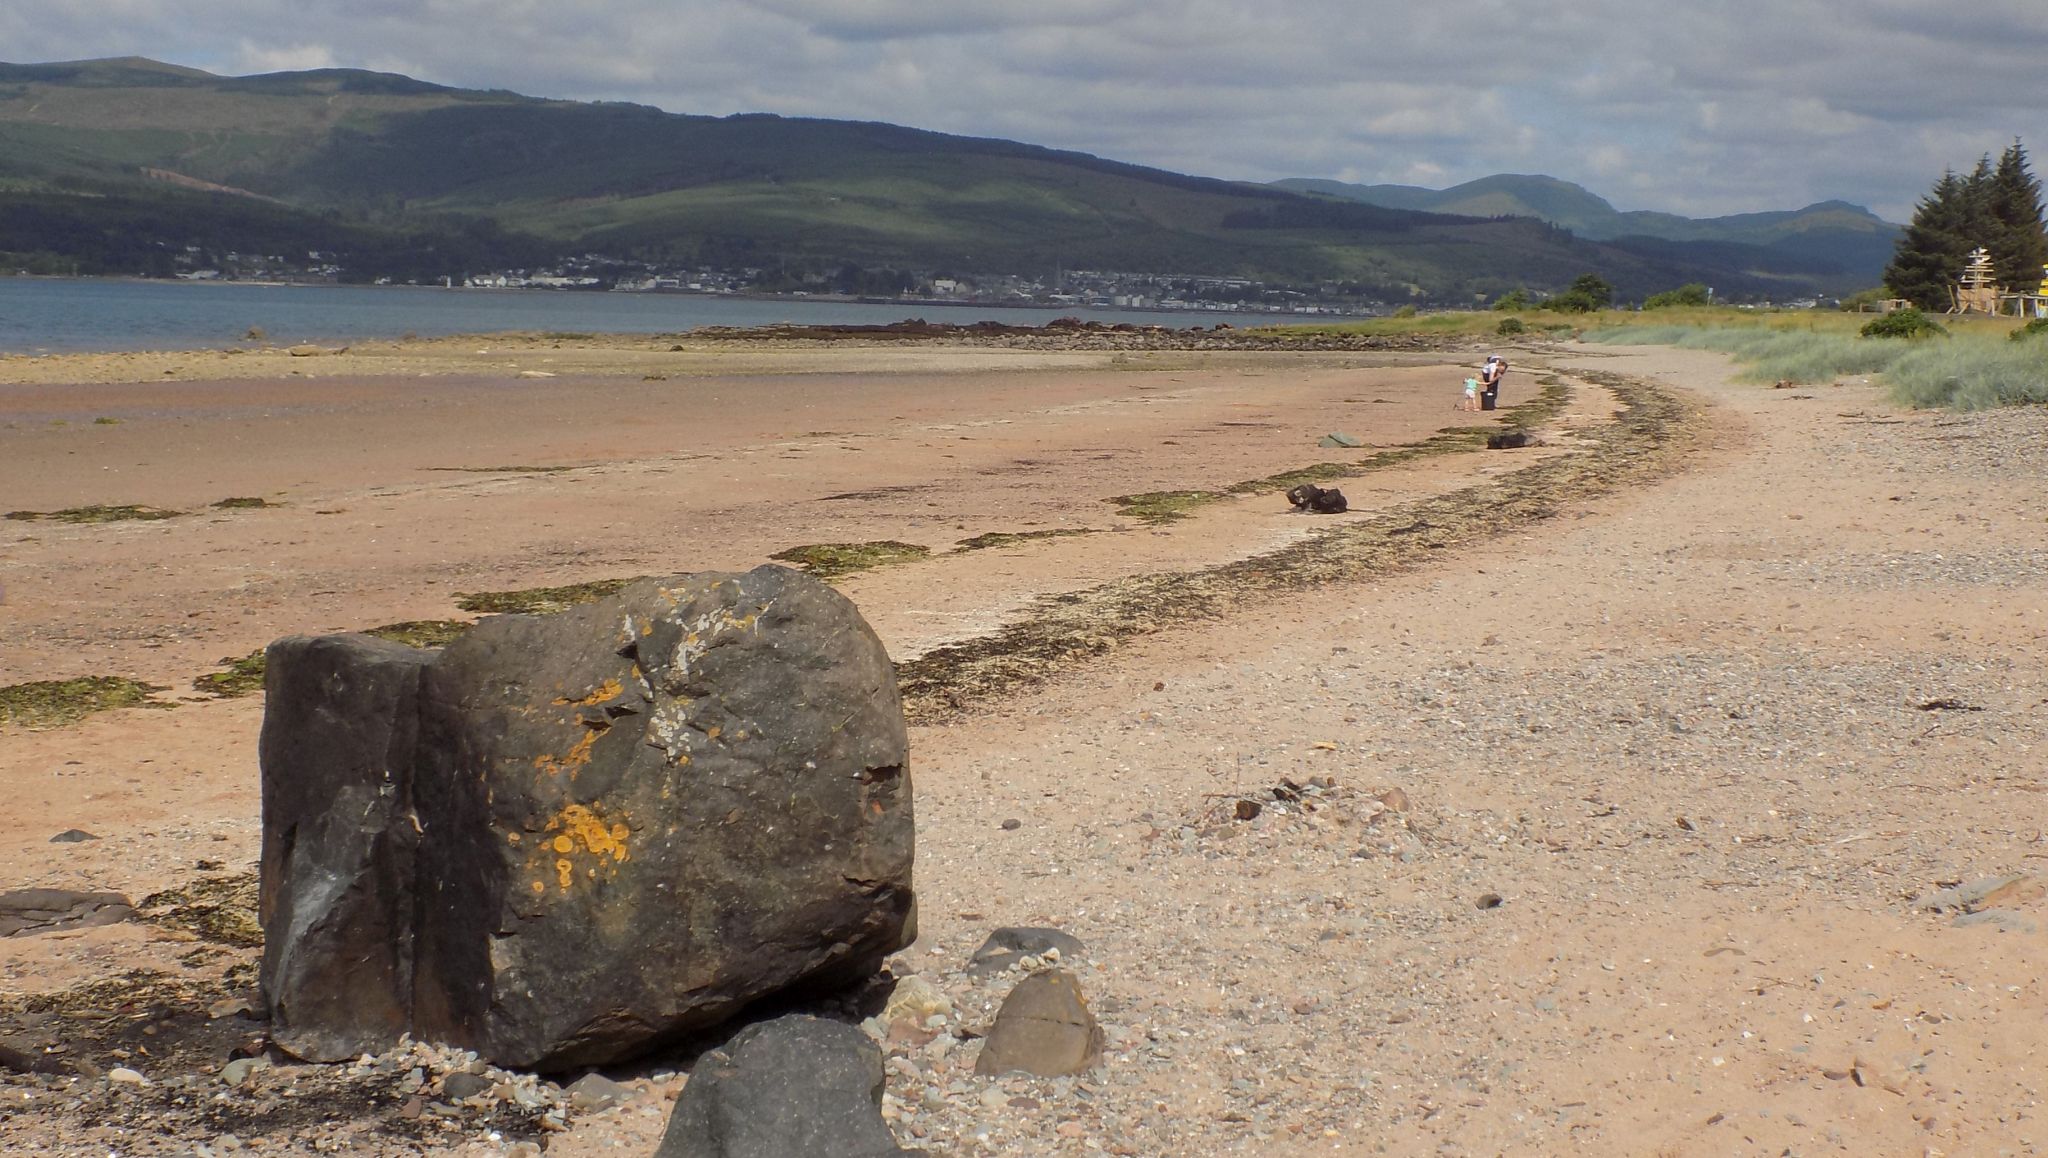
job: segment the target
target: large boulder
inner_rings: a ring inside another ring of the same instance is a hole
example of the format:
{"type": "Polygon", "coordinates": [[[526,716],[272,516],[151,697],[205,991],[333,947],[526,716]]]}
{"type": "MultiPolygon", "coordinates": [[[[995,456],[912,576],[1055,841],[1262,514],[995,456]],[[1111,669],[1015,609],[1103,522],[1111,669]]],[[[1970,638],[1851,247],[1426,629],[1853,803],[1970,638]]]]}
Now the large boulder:
{"type": "MultiPolygon", "coordinates": [[[[274,941],[320,925],[283,919],[353,889],[388,899],[408,916],[377,954],[323,945],[323,983],[270,964],[305,957],[307,945],[266,949],[264,980],[282,1044],[317,1057],[384,1047],[404,1031],[476,1050],[499,1065],[554,1069],[610,1063],[719,1021],[769,993],[832,986],[860,977],[915,936],[911,875],[913,835],[906,735],[892,668],[879,641],[843,595],[799,573],[770,565],[742,575],[707,574],[638,582],[606,600],[553,615],[490,617],[438,654],[418,653],[410,757],[395,754],[400,733],[315,720],[345,752],[287,762],[292,745],[265,722],[265,931],[274,941]],[[346,798],[366,761],[348,737],[391,756],[387,811],[353,801],[339,818],[321,813],[320,833],[360,832],[353,858],[369,870],[346,878],[347,852],[293,860],[267,855],[274,830],[303,799],[346,798]],[[349,970],[368,958],[403,1017],[369,1019],[336,1009],[349,970]]],[[[317,677],[294,669],[327,652],[285,640],[272,648],[271,688],[292,688],[317,677]]],[[[326,709],[340,717],[379,710],[377,697],[345,694],[326,709]]],[[[368,915],[328,924],[376,926],[368,915]]]]}
{"type": "Polygon", "coordinates": [[[885,1071],[880,1049],[853,1026],[802,1015],[788,1015],[743,1029],[730,1043],[699,1058],[676,1105],[654,1158],[887,1158],[912,1153],[899,1148],[880,1114],[885,1071]]]}
{"type": "Polygon", "coordinates": [[[421,673],[435,653],[364,635],[282,638],[266,651],[266,709],[259,742],[263,820],[258,908],[265,944],[258,978],[271,1010],[273,1038],[286,1049],[307,1060],[336,1061],[388,1047],[410,1028],[416,859],[420,829],[411,798],[421,673]]]}

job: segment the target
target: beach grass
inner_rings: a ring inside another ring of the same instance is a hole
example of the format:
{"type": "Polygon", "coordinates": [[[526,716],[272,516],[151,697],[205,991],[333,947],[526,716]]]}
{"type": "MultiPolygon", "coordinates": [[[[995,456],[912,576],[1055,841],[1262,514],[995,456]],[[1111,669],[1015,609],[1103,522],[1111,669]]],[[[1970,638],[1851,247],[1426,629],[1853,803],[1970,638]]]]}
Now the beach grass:
{"type": "Polygon", "coordinates": [[[1610,329],[1586,335],[1589,342],[1619,345],[1668,345],[1726,353],[1741,364],[1738,381],[1822,383],[1844,376],[1881,376],[1896,401],[1913,407],[1971,410],[2005,405],[2048,402],[2048,343],[2003,340],[2012,327],[1979,325],[1958,328],[1952,337],[1911,340],[1862,337],[1840,328],[1641,326],[1610,329]]]}

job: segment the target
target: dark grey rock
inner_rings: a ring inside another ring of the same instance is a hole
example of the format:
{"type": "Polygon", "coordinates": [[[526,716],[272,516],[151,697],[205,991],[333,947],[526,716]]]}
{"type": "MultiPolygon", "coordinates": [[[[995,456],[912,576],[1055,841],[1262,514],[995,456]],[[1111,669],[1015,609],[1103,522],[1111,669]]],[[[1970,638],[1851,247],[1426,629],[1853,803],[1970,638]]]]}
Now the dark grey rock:
{"type": "Polygon", "coordinates": [[[57,889],[26,889],[0,894],[0,937],[31,935],[62,930],[103,926],[128,920],[135,914],[129,898],[109,891],[91,893],[57,889]]]}
{"type": "Polygon", "coordinates": [[[892,665],[852,603],[823,583],[772,565],[743,575],[707,574],[638,582],[609,599],[551,616],[491,616],[441,652],[371,654],[358,643],[283,641],[272,650],[277,739],[265,721],[265,866],[305,859],[304,889],[265,884],[266,994],[287,1013],[279,1042],[300,1056],[328,1058],[388,1048],[399,1031],[472,1049],[500,1065],[550,1070],[613,1063],[722,1020],[769,993],[840,986],[866,975],[915,936],[907,740],[892,665]],[[366,1013],[328,1003],[312,1018],[308,996],[339,997],[348,971],[359,973],[366,1013]],[[311,681],[324,671],[333,695],[299,694],[295,670],[311,681]],[[322,836],[319,859],[298,853],[310,833],[322,836]],[[342,806],[318,807],[319,786],[342,806]]]}
{"type": "Polygon", "coordinates": [[[899,1148],[879,1114],[885,1074],[880,1049],[855,1027],[802,1015],[789,1015],[745,1028],[726,1045],[701,1057],[675,1107],[655,1158],[885,1158],[912,1153],[899,1148]]]}
{"type": "Polygon", "coordinates": [[[1319,441],[1319,446],[1325,448],[1357,448],[1362,447],[1363,443],[1360,439],[1347,433],[1333,431],[1323,436],[1319,441]]]}
{"type": "Polygon", "coordinates": [[[993,931],[970,957],[967,972],[974,976],[987,976],[1007,969],[1028,955],[1042,955],[1049,949],[1058,949],[1062,959],[1070,961],[1085,959],[1085,947],[1079,939],[1058,929],[1041,927],[1002,927],[993,931]]]}
{"type": "Polygon", "coordinates": [[[0,1039],[0,1070],[26,1074],[61,1074],[70,1072],[70,1068],[63,1059],[51,1056],[38,1049],[28,1047],[0,1039]]]}
{"type": "Polygon", "coordinates": [[[975,1064],[976,1075],[991,1077],[1019,1070],[1040,1076],[1055,1077],[1080,1073],[1099,1063],[1105,1044],[1104,1034],[1087,1006],[1076,977],[1063,969],[1035,974],[1019,982],[1004,1000],[975,1064]]]}
{"type": "Polygon", "coordinates": [[[100,840],[99,836],[81,829],[73,828],[60,833],[50,838],[50,843],[79,843],[100,840]]]}
{"type": "Polygon", "coordinates": [[[494,1084],[491,1080],[481,1075],[464,1071],[457,1071],[446,1075],[442,1082],[442,1095],[447,1101],[460,1102],[488,1092],[493,1088],[494,1084]]]}
{"type": "Polygon", "coordinates": [[[263,818],[258,915],[266,937],[258,980],[272,1015],[272,1035],[279,1046],[305,1060],[333,1062],[390,1049],[410,1027],[416,897],[415,865],[420,829],[413,808],[413,771],[421,673],[435,653],[363,635],[282,638],[266,649],[266,708],[259,743],[263,818]]]}

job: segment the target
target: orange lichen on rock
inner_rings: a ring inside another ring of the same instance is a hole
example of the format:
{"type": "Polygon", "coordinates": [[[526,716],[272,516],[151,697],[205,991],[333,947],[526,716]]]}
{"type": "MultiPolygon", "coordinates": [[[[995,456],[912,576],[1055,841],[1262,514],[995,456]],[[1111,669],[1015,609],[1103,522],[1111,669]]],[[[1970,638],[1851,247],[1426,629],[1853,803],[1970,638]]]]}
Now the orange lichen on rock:
{"type": "Polygon", "coordinates": [[[578,857],[591,858],[584,876],[598,880],[600,869],[608,878],[617,864],[629,859],[630,826],[620,821],[609,822],[586,805],[570,804],[549,820],[544,830],[552,836],[539,842],[536,854],[543,862],[552,855],[555,878],[560,888],[566,891],[574,881],[578,857]]]}
{"type": "Polygon", "coordinates": [[[567,771],[573,779],[577,771],[591,760],[591,750],[597,738],[605,729],[589,728],[568,753],[560,757],[545,753],[535,757],[534,767],[541,772],[554,777],[567,771]]]}
{"type": "Polygon", "coordinates": [[[556,697],[552,702],[559,706],[593,706],[616,699],[623,693],[624,687],[618,679],[606,679],[595,689],[581,699],[572,699],[568,697],[556,697]]]}

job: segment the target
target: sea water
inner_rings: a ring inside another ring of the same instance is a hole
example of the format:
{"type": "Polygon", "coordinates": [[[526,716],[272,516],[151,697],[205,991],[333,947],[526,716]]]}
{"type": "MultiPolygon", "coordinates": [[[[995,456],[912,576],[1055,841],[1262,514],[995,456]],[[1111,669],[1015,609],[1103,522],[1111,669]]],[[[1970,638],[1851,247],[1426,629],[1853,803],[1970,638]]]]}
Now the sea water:
{"type": "Polygon", "coordinates": [[[1034,327],[1061,316],[1178,328],[1228,321],[1238,325],[1270,323],[1285,317],[1255,313],[1150,311],[827,301],[797,297],[745,298],[690,294],[459,289],[0,277],[0,354],[228,347],[243,343],[253,331],[273,345],[514,331],[597,333],[681,333],[702,326],[744,327],[777,324],[884,324],[912,318],[963,325],[986,320],[1034,327]]]}

